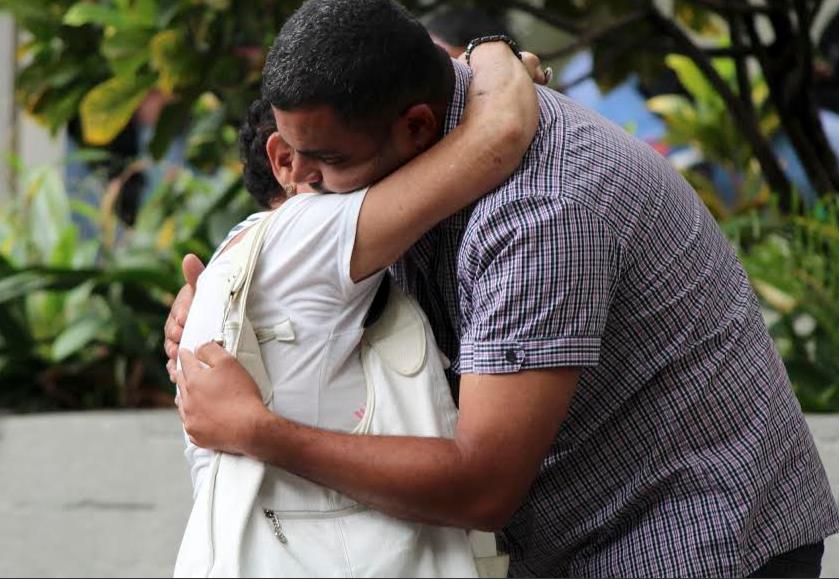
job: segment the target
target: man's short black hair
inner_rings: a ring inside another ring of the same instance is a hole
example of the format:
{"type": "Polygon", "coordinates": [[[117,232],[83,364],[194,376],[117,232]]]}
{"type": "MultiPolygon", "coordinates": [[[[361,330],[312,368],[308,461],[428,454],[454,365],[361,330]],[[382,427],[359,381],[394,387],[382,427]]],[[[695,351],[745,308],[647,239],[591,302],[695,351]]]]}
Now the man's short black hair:
{"type": "Polygon", "coordinates": [[[263,97],[278,109],[287,110],[316,105],[329,105],[347,122],[393,118],[410,106],[419,103],[444,103],[448,97],[446,79],[451,65],[447,57],[433,42],[422,24],[403,7],[392,0],[308,0],[284,24],[269,53],[263,71],[263,97]]]}

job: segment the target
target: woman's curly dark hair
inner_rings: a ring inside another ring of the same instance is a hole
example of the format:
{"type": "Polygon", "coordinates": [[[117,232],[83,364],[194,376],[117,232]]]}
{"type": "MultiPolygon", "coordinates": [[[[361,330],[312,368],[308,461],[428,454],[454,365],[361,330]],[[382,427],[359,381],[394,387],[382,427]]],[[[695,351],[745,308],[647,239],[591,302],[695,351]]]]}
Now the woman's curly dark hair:
{"type": "Polygon", "coordinates": [[[285,194],[273,173],[266,149],[266,144],[269,138],[276,130],[276,124],[270,103],[266,100],[260,98],[252,102],[249,108],[247,116],[239,129],[239,147],[240,159],[243,165],[243,175],[245,187],[259,205],[265,208],[270,208],[272,201],[285,194]]]}

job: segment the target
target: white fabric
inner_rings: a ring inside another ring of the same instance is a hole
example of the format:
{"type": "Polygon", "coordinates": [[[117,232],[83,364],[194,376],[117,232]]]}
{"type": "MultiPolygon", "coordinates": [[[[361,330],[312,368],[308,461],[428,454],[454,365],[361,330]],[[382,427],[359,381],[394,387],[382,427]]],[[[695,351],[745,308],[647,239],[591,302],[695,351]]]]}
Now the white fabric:
{"type": "MultiPolygon", "coordinates": [[[[473,552],[484,557],[477,566],[501,576],[506,572],[505,561],[496,557],[492,535],[470,541],[466,531],[400,521],[364,507],[337,492],[244,457],[213,453],[185,532],[175,569],[175,576],[371,576],[476,577],[478,572],[473,552]],[[271,521],[265,517],[264,510],[270,508],[282,527],[282,542],[276,537],[271,521]]],[[[364,334],[359,359],[362,368],[367,410],[355,433],[452,437],[457,416],[430,327],[419,306],[394,289],[382,318],[364,334]]],[[[290,328],[287,319],[265,325],[262,319],[254,325],[266,327],[256,332],[250,323],[252,307],[245,307],[248,296],[255,297],[257,275],[251,276],[262,235],[269,229],[269,234],[288,217],[282,209],[252,229],[241,242],[229,250],[227,274],[217,279],[216,291],[233,298],[215,302],[225,312],[214,317],[222,324],[225,347],[237,356],[258,383],[267,405],[282,391],[264,371],[264,343],[295,343],[299,333],[290,328]]],[[[269,248],[266,244],[259,262],[261,268],[269,248]]]]}
{"type": "MultiPolygon", "coordinates": [[[[364,318],[383,274],[379,273],[357,284],[350,279],[350,262],[360,208],[367,189],[344,195],[300,194],[286,201],[266,233],[247,304],[249,319],[256,320],[255,329],[262,343],[262,354],[268,375],[275,388],[271,411],[302,424],[334,430],[350,431],[357,425],[364,412],[365,394],[359,348],[364,318]]],[[[193,350],[218,336],[227,295],[224,287],[236,257],[236,245],[214,257],[199,278],[196,294],[182,336],[181,346],[193,350]]],[[[186,453],[196,497],[213,454],[187,441],[186,453]]]]}

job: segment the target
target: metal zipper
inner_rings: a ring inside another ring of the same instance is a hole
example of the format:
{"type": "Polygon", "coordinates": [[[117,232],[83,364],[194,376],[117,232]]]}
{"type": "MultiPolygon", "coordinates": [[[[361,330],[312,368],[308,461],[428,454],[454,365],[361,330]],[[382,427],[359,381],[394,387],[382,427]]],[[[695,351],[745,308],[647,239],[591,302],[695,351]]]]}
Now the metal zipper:
{"type": "Polygon", "coordinates": [[[275,512],[271,510],[267,509],[263,509],[265,515],[271,521],[273,529],[274,534],[281,544],[288,544],[288,540],[283,532],[281,524],[275,512]]]}
{"type": "Polygon", "coordinates": [[[360,504],[356,504],[351,506],[331,511],[277,511],[269,509],[263,509],[264,514],[271,522],[274,534],[282,544],[288,544],[288,538],[284,532],[280,521],[280,517],[287,520],[310,519],[327,519],[338,518],[369,510],[369,508],[360,504]]]}

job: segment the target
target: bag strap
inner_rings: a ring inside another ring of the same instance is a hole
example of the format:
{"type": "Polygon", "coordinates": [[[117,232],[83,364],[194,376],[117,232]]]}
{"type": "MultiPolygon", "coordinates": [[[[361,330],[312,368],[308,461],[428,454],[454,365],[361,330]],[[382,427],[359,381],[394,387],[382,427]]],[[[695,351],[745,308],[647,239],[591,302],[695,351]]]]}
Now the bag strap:
{"type": "Polygon", "coordinates": [[[267,231],[280,214],[284,205],[282,205],[257,222],[245,233],[245,237],[239,242],[240,247],[231,248],[230,251],[236,251],[235,260],[241,262],[234,265],[233,279],[230,280],[229,298],[222,322],[222,335],[226,335],[225,328],[230,312],[235,308],[236,315],[235,319],[240,321],[240,330],[236,332],[233,342],[228,349],[235,357],[238,350],[242,334],[241,329],[241,322],[244,318],[251,285],[256,265],[262,249],[267,231]]]}

